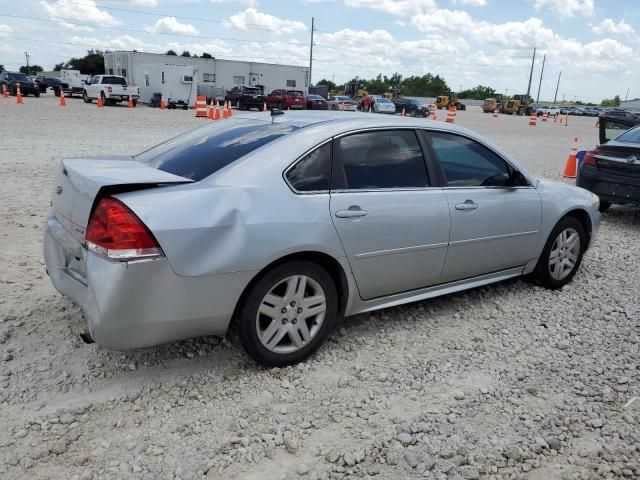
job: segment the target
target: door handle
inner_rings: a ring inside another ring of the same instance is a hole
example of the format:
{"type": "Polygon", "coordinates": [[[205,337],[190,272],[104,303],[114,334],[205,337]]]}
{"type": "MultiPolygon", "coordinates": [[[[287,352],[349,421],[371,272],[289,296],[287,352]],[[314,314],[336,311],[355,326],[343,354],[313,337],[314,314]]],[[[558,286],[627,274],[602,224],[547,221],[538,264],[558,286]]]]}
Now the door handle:
{"type": "Polygon", "coordinates": [[[456,204],[455,209],[458,210],[474,210],[476,209],[480,206],[471,200],[466,200],[464,203],[456,204]]]}
{"type": "Polygon", "coordinates": [[[341,210],[335,212],[336,217],[341,218],[354,218],[366,216],[368,213],[367,211],[362,209],[358,206],[350,206],[348,210],[341,210]]]}

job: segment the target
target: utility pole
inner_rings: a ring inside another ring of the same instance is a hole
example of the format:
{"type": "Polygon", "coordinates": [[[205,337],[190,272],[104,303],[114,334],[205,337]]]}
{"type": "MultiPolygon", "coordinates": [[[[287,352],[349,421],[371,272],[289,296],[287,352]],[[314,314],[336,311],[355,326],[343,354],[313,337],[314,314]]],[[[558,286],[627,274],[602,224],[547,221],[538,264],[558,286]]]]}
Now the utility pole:
{"type": "Polygon", "coordinates": [[[531,67],[529,80],[527,92],[527,98],[528,96],[529,98],[532,79],[534,65],[535,63],[536,47],[534,47],[532,62],[531,67]]]}
{"type": "Polygon", "coordinates": [[[625,101],[629,100],[628,99],[630,88],[629,86],[627,89],[627,90],[625,98],[625,101]]]}
{"type": "Polygon", "coordinates": [[[546,53],[543,57],[543,62],[540,77],[539,86],[537,96],[536,103],[539,103],[540,94],[541,86],[544,70],[546,59],[546,53]]]}
{"type": "Polygon", "coordinates": [[[554,105],[556,102],[558,92],[561,75],[561,70],[558,76],[557,84],[554,97],[554,105]]]}
{"type": "Polygon", "coordinates": [[[310,52],[309,63],[308,87],[312,86],[312,71],[313,57],[314,35],[314,17],[312,17],[311,28],[310,52]]]}
{"type": "Polygon", "coordinates": [[[26,74],[29,75],[30,70],[29,65],[29,57],[30,59],[29,53],[25,51],[26,64],[27,70],[26,74]]]}

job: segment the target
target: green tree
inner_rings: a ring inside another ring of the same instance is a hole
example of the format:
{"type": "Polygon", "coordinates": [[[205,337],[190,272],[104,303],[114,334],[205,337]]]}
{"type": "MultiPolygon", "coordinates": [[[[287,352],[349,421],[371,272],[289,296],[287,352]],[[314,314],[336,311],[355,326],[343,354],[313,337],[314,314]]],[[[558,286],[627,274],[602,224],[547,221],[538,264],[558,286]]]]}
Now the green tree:
{"type": "Polygon", "coordinates": [[[3,64],[0,64],[0,73],[2,73],[5,69],[3,64]]]}
{"type": "Polygon", "coordinates": [[[22,73],[30,75],[34,75],[39,72],[40,72],[44,71],[42,67],[38,65],[30,65],[29,67],[25,66],[21,66],[19,69],[19,72],[22,73]]]}
{"type": "Polygon", "coordinates": [[[66,69],[68,65],[64,62],[62,62],[54,65],[53,71],[59,71],[63,69],[66,69]]]}
{"type": "Polygon", "coordinates": [[[620,97],[621,96],[617,95],[612,99],[605,99],[601,102],[601,106],[606,107],[619,107],[621,102],[620,97]]]}
{"type": "Polygon", "coordinates": [[[316,81],[316,86],[326,85],[328,87],[329,91],[333,90],[337,90],[337,87],[335,83],[331,81],[326,79],[323,79],[317,82],[316,81]]]}
{"type": "Polygon", "coordinates": [[[83,74],[94,75],[105,74],[103,52],[99,50],[87,50],[87,54],[85,57],[77,58],[74,57],[67,62],[68,67],[79,71],[83,74]]]}
{"type": "Polygon", "coordinates": [[[206,52],[203,52],[201,56],[201,58],[212,59],[213,57],[212,55],[206,52]]]}
{"type": "Polygon", "coordinates": [[[183,51],[181,55],[183,57],[191,57],[191,55],[189,51],[183,51]]]}
{"type": "Polygon", "coordinates": [[[166,55],[177,56],[177,53],[173,50],[172,49],[168,50],[165,54],[166,55]]]}
{"type": "Polygon", "coordinates": [[[490,97],[494,95],[495,91],[493,88],[486,86],[479,85],[471,89],[464,90],[458,94],[460,98],[481,100],[490,97]]]}

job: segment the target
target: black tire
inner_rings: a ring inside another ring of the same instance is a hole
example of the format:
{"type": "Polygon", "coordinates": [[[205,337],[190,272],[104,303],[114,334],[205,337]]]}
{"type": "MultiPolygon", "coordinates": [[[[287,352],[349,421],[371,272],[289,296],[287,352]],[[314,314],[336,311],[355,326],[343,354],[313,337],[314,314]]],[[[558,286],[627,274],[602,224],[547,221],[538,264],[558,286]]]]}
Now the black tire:
{"type": "Polygon", "coordinates": [[[135,108],[137,105],[137,100],[135,99],[133,99],[132,102],[133,107],[135,108]]]}
{"type": "Polygon", "coordinates": [[[246,352],[258,363],[266,367],[282,367],[303,361],[313,354],[321,345],[333,328],[338,314],[338,297],[336,287],[331,277],[325,269],[314,263],[306,261],[293,261],[275,267],[261,276],[250,288],[239,311],[236,326],[238,337],[246,352]],[[258,318],[258,310],[265,296],[276,286],[287,278],[294,275],[305,275],[319,284],[325,294],[326,308],[323,320],[315,334],[306,345],[290,353],[277,353],[264,346],[259,337],[256,323],[258,318]]]}
{"type": "Polygon", "coordinates": [[[10,94],[11,96],[15,96],[17,95],[17,91],[16,87],[12,85],[11,87],[10,85],[10,94]]]}
{"type": "Polygon", "coordinates": [[[612,204],[610,202],[606,202],[600,201],[599,207],[599,211],[602,212],[604,212],[608,210],[612,204]]]}
{"type": "Polygon", "coordinates": [[[102,101],[103,106],[106,106],[111,104],[111,102],[106,99],[106,96],[104,92],[100,92],[100,96],[102,101]]]}
{"type": "Polygon", "coordinates": [[[61,89],[59,88],[54,88],[54,94],[56,97],[60,97],[61,95],[61,89]]]}
{"type": "Polygon", "coordinates": [[[39,96],[40,98],[40,92],[41,91],[38,90],[34,91],[34,97],[38,98],[39,96]]]}
{"type": "Polygon", "coordinates": [[[583,226],[575,217],[570,216],[566,216],[559,221],[551,232],[532,275],[534,280],[541,285],[550,289],[560,289],[572,280],[579,268],[582,260],[586,245],[587,239],[583,226]],[[567,276],[561,279],[556,279],[552,277],[549,266],[550,255],[556,239],[560,233],[568,229],[572,229],[576,231],[580,240],[580,246],[578,256],[573,268],[567,276]]]}
{"type": "Polygon", "coordinates": [[[86,103],[90,104],[92,101],[92,100],[88,95],[86,91],[87,90],[83,90],[83,95],[82,93],[84,103],[86,103]]]}

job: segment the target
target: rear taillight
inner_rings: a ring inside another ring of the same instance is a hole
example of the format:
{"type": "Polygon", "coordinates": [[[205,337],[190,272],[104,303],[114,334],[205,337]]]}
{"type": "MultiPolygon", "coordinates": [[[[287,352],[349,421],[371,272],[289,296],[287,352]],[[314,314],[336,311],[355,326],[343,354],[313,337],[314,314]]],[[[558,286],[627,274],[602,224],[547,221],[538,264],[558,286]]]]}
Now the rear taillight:
{"type": "Polygon", "coordinates": [[[90,218],[85,237],[88,249],[101,255],[116,260],[128,260],[161,256],[163,253],[156,240],[148,229],[136,215],[120,201],[114,198],[109,197],[101,199],[90,218]]]}
{"type": "Polygon", "coordinates": [[[583,163],[587,165],[597,165],[597,161],[595,157],[595,151],[587,151],[585,154],[584,158],[583,163]]]}
{"type": "Polygon", "coordinates": [[[112,87],[110,86],[108,86],[107,89],[110,94],[112,91],[112,87]]]}

